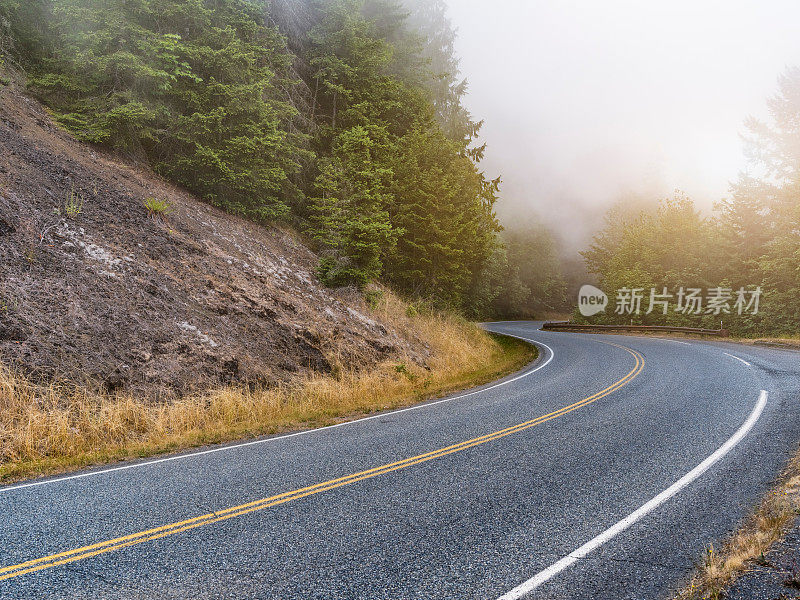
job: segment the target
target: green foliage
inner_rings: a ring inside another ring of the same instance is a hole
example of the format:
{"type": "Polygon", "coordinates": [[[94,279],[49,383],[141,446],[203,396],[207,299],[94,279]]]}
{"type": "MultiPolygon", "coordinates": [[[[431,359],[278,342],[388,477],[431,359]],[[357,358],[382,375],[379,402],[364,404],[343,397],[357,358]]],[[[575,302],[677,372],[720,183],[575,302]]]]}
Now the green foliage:
{"type": "Polygon", "coordinates": [[[499,229],[493,212],[498,182],[487,182],[470,159],[461,154],[457,144],[447,139],[437,125],[426,124],[413,129],[399,141],[399,149],[393,161],[395,176],[393,188],[394,202],[393,223],[403,231],[387,265],[387,277],[398,287],[424,297],[435,298],[441,303],[460,309],[465,302],[471,283],[491,254],[495,232],[499,229]]]}
{"type": "Polygon", "coordinates": [[[525,228],[515,228],[508,231],[504,237],[508,255],[509,271],[507,279],[509,290],[497,302],[497,312],[507,315],[540,316],[544,312],[552,312],[563,308],[566,300],[566,286],[555,240],[547,229],[530,225],[525,228]]]}
{"type": "Polygon", "coordinates": [[[19,66],[20,56],[39,58],[41,50],[45,47],[46,40],[41,34],[44,14],[43,10],[44,0],[0,0],[0,67],[5,68],[19,66]]]}
{"type": "Polygon", "coordinates": [[[415,374],[410,371],[405,363],[399,363],[394,366],[396,372],[401,375],[405,377],[410,381],[414,381],[418,378],[415,374]]]}
{"type": "Polygon", "coordinates": [[[318,196],[312,199],[312,230],[314,239],[319,243],[322,254],[320,276],[328,285],[344,285],[353,284],[362,287],[382,273],[382,257],[396,242],[398,232],[393,228],[386,207],[390,199],[386,190],[393,173],[381,165],[380,157],[384,148],[382,143],[386,133],[376,127],[371,134],[365,127],[357,126],[341,132],[337,137],[331,158],[325,162],[315,184],[318,196]]]}
{"type": "MultiPolygon", "coordinates": [[[[704,288],[723,286],[734,290],[761,286],[764,292],[757,315],[722,315],[727,327],[737,334],[756,335],[796,334],[800,316],[800,221],[800,157],[796,151],[800,137],[800,69],[790,69],[781,79],[778,92],[768,103],[770,123],[748,120],[748,152],[761,176],[742,175],[733,186],[731,197],[716,205],[716,214],[711,218],[702,217],[687,198],[682,196],[663,202],[657,210],[625,214],[621,207],[616,207],[608,215],[605,229],[595,238],[595,243],[584,255],[590,270],[599,275],[601,284],[607,291],[626,286],[676,289],[681,286],[704,288]]],[[[641,321],[669,324],[719,326],[719,316],[701,315],[672,314],[644,316],[641,321]]]]}
{"type": "Polygon", "coordinates": [[[382,4],[345,1],[331,2],[318,26],[311,33],[310,63],[314,69],[314,86],[322,125],[313,143],[323,156],[311,206],[311,232],[324,252],[320,273],[326,283],[362,285],[383,274],[400,291],[433,299],[436,303],[460,309],[469,305],[469,288],[491,253],[494,233],[499,229],[493,211],[498,183],[487,181],[467,154],[465,144],[449,140],[434,119],[434,110],[424,85],[428,74],[417,35],[407,32],[404,13],[382,4]]]}
{"type": "Polygon", "coordinates": [[[64,203],[64,212],[67,217],[72,218],[82,213],[84,202],[84,196],[75,190],[73,185],[64,203]]]}
{"type": "MultiPolygon", "coordinates": [[[[778,237],[766,242],[760,228],[754,237],[746,237],[746,232],[758,220],[767,218],[760,210],[752,214],[753,205],[737,194],[732,199],[718,206],[719,212],[714,218],[703,218],[689,199],[683,196],[663,201],[655,212],[644,212],[621,219],[619,207],[608,212],[606,228],[595,238],[595,243],[584,254],[590,270],[599,276],[601,287],[609,292],[622,288],[666,289],[673,294],[681,288],[699,288],[703,291],[721,286],[735,291],[741,288],[750,289],[760,285],[765,292],[758,315],[714,314],[686,314],[657,310],[650,314],[633,315],[634,323],[718,328],[721,319],[736,334],[765,334],[788,331],[800,316],[795,298],[800,289],[797,264],[800,259],[800,244],[793,240],[784,246],[785,238],[778,237]]],[[[628,322],[632,316],[607,312],[592,318],[592,322],[628,322]]],[[[649,302],[646,298],[642,304],[643,311],[649,302]]]]}
{"type": "MultiPolygon", "coordinates": [[[[796,334],[800,316],[800,235],[800,155],[796,152],[800,138],[800,69],[789,69],[780,80],[777,94],[768,101],[770,122],[748,119],[747,149],[755,175],[741,175],[732,187],[730,198],[718,203],[713,217],[703,217],[688,198],[681,195],[663,202],[655,209],[630,209],[620,204],[608,212],[605,226],[584,256],[590,271],[599,276],[601,286],[608,292],[623,287],[668,288],[671,292],[681,287],[746,289],[760,286],[763,291],[758,314],[721,314],[726,327],[740,335],[765,335],[796,334]]],[[[639,317],[639,322],[719,327],[720,315],[663,314],[659,313],[639,317]]],[[[593,321],[613,321],[624,318],[617,315],[593,317],[593,321]]]]}
{"type": "Polygon", "coordinates": [[[472,290],[472,303],[469,311],[475,318],[487,315],[506,318],[541,318],[543,312],[563,310],[566,303],[566,283],[562,274],[562,268],[556,244],[549,230],[532,222],[517,222],[512,229],[503,232],[497,239],[491,256],[480,273],[472,290]]]}
{"type": "Polygon", "coordinates": [[[410,12],[409,25],[418,33],[423,45],[422,56],[426,59],[427,69],[424,85],[432,98],[437,120],[448,138],[466,146],[476,137],[481,124],[474,121],[462,103],[462,98],[467,88],[467,81],[459,78],[459,62],[454,49],[456,34],[447,16],[447,5],[445,0],[406,0],[405,4],[410,12]]]}
{"type": "Polygon", "coordinates": [[[384,292],[380,289],[369,289],[364,292],[364,298],[367,304],[372,310],[376,310],[380,304],[384,297],[384,292]]]}
{"type": "MultiPolygon", "coordinates": [[[[712,222],[701,216],[690,199],[679,193],[673,198],[664,201],[654,209],[628,210],[625,205],[619,204],[611,209],[607,215],[605,228],[598,234],[589,250],[583,253],[590,271],[599,275],[601,286],[610,293],[622,288],[638,288],[676,291],[681,287],[707,289],[721,284],[716,257],[720,256],[718,237],[712,222]]],[[[636,323],[693,326],[719,326],[718,316],[686,315],[672,312],[664,315],[657,311],[649,315],[617,315],[613,313],[614,298],[610,298],[613,309],[592,319],[596,322],[629,322],[632,316],[636,323]]],[[[645,300],[643,310],[647,308],[645,300]]]]}
{"type": "Polygon", "coordinates": [[[53,51],[32,62],[30,88],[54,109],[58,120],[84,142],[107,145],[127,154],[146,157],[156,169],[224,209],[258,219],[274,219],[288,213],[284,197],[292,185],[289,178],[299,170],[298,160],[308,153],[301,148],[302,136],[288,131],[288,124],[296,112],[283,98],[282,87],[291,83],[286,74],[292,60],[276,27],[269,25],[262,5],[248,0],[52,0],[39,2],[50,26],[47,36],[53,51]]]}
{"type": "MultiPolygon", "coordinates": [[[[405,313],[407,317],[412,318],[422,315],[429,315],[437,313],[439,309],[434,303],[435,299],[425,298],[418,298],[407,302],[405,313]]],[[[452,317],[458,317],[456,312],[452,317]]]]}
{"type": "Polygon", "coordinates": [[[143,202],[144,206],[147,211],[149,216],[156,218],[157,217],[163,217],[171,213],[174,209],[170,202],[164,199],[160,199],[153,197],[148,197],[143,202]]]}
{"type": "MultiPolygon", "coordinates": [[[[148,162],[155,170],[224,209],[257,220],[289,219],[304,228],[320,253],[319,276],[327,285],[365,287],[369,282],[383,277],[405,294],[422,298],[432,306],[445,306],[476,313],[496,306],[483,292],[481,280],[498,251],[498,225],[494,212],[500,180],[488,180],[477,166],[484,147],[470,148],[480,127],[460,104],[467,85],[459,79],[453,32],[441,0],[409,1],[404,5],[396,0],[298,0],[291,11],[304,14],[303,27],[284,27],[293,37],[287,41],[277,27],[282,8],[253,0],[0,0],[0,55],[10,47],[29,75],[29,89],[49,105],[58,121],[80,139],[148,162]]],[[[152,216],[167,214],[169,207],[160,200],[147,199],[146,207],[152,216]]]]}

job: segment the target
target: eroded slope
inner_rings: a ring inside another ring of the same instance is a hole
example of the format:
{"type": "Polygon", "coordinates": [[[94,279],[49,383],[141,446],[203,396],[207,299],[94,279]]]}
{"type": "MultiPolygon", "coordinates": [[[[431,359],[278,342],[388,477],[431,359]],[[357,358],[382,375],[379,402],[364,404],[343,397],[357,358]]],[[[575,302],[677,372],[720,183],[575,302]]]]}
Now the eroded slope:
{"type": "Polygon", "coordinates": [[[360,296],[353,291],[331,291],[320,284],[313,273],[317,258],[291,232],[257,225],[223,213],[153,175],[79,143],[55,126],[40,105],[9,86],[0,88],[0,361],[34,376],[49,379],[82,379],[110,390],[123,390],[152,397],[172,396],[229,383],[270,384],[306,370],[325,372],[337,367],[365,367],[393,355],[407,355],[422,363],[428,351],[419,340],[404,339],[388,326],[371,318],[360,296]],[[163,217],[150,216],[143,202],[150,197],[168,201],[173,211],[163,217]]]}

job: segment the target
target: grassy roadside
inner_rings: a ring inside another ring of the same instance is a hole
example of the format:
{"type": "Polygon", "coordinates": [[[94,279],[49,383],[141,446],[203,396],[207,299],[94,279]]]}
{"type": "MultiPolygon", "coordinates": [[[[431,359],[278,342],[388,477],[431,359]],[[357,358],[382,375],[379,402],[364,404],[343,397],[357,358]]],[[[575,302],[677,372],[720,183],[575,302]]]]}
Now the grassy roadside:
{"type": "Polygon", "coordinates": [[[675,600],[723,600],[724,592],[747,568],[749,564],[763,562],[765,552],[789,530],[800,512],[800,451],[790,462],[774,487],[763,499],[738,530],[719,549],[709,546],[706,551],[703,562],[683,590],[675,596],[675,600]]]}
{"type": "Polygon", "coordinates": [[[426,367],[398,358],[366,371],[354,372],[340,365],[335,375],[306,377],[274,388],[253,391],[239,388],[227,388],[165,404],[152,404],[127,396],[102,396],[71,386],[37,386],[0,366],[0,482],[8,482],[105,463],[256,436],[325,426],[377,411],[401,407],[488,382],[518,369],[535,358],[536,349],[521,341],[487,334],[474,324],[449,314],[426,313],[410,316],[406,306],[388,293],[373,311],[386,322],[423,340],[432,350],[426,367]]]}

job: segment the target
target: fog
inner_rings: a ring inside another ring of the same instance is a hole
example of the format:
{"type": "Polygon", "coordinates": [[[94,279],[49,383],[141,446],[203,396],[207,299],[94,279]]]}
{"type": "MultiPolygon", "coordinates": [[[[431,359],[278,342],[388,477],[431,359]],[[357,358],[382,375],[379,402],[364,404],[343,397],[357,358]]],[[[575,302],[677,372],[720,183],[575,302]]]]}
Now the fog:
{"type": "Polygon", "coordinates": [[[507,222],[532,213],[554,226],[568,245],[582,247],[601,220],[605,208],[623,194],[637,193],[650,197],[665,197],[679,187],[705,209],[727,194],[729,182],[747,166],[742,150],[743,119],[748,115],[765,116],[765,99],[774,92],[778,76],[787,66],[800,63],[800,5],[796,1],[610,0],[547,1],[501,0],[448,0],[451,20],[458,31],[457,51],[470,86],[466,104],[476,117],[486,119],[482,134],[489,147],[483,165],[490,175],[502,174],[504,182],[499,214],[507,222]]]}

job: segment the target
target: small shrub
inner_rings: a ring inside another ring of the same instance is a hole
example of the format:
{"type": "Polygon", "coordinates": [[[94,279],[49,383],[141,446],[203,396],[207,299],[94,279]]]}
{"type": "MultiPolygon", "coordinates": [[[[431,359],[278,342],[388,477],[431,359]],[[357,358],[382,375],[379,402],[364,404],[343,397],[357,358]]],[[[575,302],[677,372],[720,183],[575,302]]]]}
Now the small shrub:
{"type": "Polygon", "coordinates": [[[64,204],[64,212],[67,217],[72,218],[82,213],[84,201],[83,195],[76,191],[73,184],[70,192],[67,197],[64,204]]]}
{"type": "Polygon", "coordinates": [[[354,286],[361,290],[369,283],[369,279],[363,270],[353,265],[347,260],[340,260],[336,258],[328,256],[320,259],[317,269],[317,275],[321,282],[325,285],[332,288],[354,286]]]}
{"type": "Polygon", "coordinates": [[[383,291],[379,289],[371,289],[364,292],[364,298],[369,307],[373,310],[375,310],[379,307],[380,303],[384,296],[383,291]]]}
{"type": "MultiPolygon", "coordinates": [[[[411,317],[423,316],[427,317],[435,314],[437,310],[430,300],[425,298],[421,298],[409,303],[406,309],[406,316],[411,317]]],[[[464,317],[460,316],[455,308],[451,309],[445,307],[445,311],[451,313],[454,319],[460,319],[464,323],[468,322],[464,317]]]]}
{"type": "Polygon", "coordinates": [[[399,363],[393,367],[398,374],[403,375],[410,381],[416,381],[417,376],[409,370],[405,363],[399,363]]]}
{"type": "Polygon", "coordinates": [[[163,217],[173,212],[174,209],[169,201],[160,199],[153,197],[149,197],[144,200],[144,205],[150,217],[156,218],[163,217]]]}

